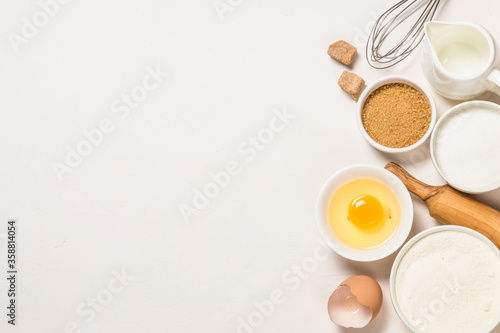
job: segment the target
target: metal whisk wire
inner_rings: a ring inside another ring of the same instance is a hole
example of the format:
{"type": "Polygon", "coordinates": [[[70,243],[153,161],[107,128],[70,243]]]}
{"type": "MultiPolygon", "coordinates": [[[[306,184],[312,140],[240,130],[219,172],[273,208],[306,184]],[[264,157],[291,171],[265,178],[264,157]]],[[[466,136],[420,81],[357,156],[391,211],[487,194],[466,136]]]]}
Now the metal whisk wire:
{"type": "Polygon", "coordinates": [[[420,44],[424,36],[424,24],[432,19],[441,1],[442,0],[402,0],[394,5],[381,15],[376,22],[371,32],[367,42],[366,51],[366,56],[369,64],[374,68],[379,69],[383,69],[391,67],[402,61],[411,54],[414,49],[420,44]],[[398,26],[420,10],[425,4],[425,7],[418,18],[400,42],[395,45],[386,52],[382,54],[382,47],[389,37],[398,26]]]}

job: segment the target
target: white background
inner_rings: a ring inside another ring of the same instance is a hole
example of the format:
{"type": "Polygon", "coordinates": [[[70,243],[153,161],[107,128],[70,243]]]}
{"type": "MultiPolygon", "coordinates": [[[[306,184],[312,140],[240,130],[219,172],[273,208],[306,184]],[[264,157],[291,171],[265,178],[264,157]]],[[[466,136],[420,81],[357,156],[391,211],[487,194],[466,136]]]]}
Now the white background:
{"type": "MultiPolygon", "coordinates": [[[[322,183],[336,170],[359,162],[382,166],[391,161],[399,162],[421,180],[435,185],[443,183],[429,158],[428,145],[412,154],[389,156],[375,150],[361,137],[355,122],[355,103],[336,83],[345,68],[362,76],[368,84],[386,74],[403,74],[425,83],[419,64],[420,47],[406,62],[386,71],[370,69],[363,55],[368,26],[387,6],[388,0],[326,1],[233,1],[232,9],[219,16],[211,1],[178,1],[74,0],[60,7],[59,12],[15,53],[7,35],[21,32],[23,21],[41,10],[37,1],[3,1],[0,13],[0,146],[2,151],[0,181],[0,232],[5,233],[7,219],[15,218],[18,224],[19,266],[18,326],[6,325],[6,280],[0,278],[1,332],[64,332],[69,322],[79,326],[74,332],[237,332],[238,316],[246,320],[256,309],[254,303],[268,299],[272,290],[282,290],[285,299],[253,332],[355,332],[332,325],[325,310],[328,297],[340,282],[351,275],[366,274],[378,280],[385,294],[381,313],[363,332],[407,332],[392,308],[388,286],[389,273],[395,255],[375,263],[353,263],[332,253],[296,285],[286,280],[292,266],[311,261],[320,241],[315,219],[315,201],[322,183]],[[239,161],[242,170],[188,225],[178,210],[181,204],[192,204],[193,188],[202,189],[210,180],[209,173],[221,171],[230,160],[239,161]],[[81,131],[95,129],[103,118],[111,119],[114,130],[60,182],[53,171],[53,162],[64,163],[68,146],[75,148],[84,137],[81,131]],[[171,74],[124,120],[111,110],[111,103],[141,84],[148,66],[171,74]],[[267,126],[275,108],[294,114],[296,118],[248,163],[237,146],[267,126]],[[90,298],[103,295],[116,270],[135,277],[91,320],[75,311],[90,298]],[[328,45],[341,38],[358,46],[359,55],[350,69],[330,58],[326,53],[328,45]]],[[[500,2],[492,0],[445,0],[437,17],[442,20],[467,20],[482,24],[498,42],[500,2]]],[[[429,217],[424,203],[414,196],[415,218],[412,235],[438,223],[429,217]]],[[[439,115],[457,103],[434,94],[439,115]]],[[[500,210],[499,190],[479,197],[500,210]]],[[[5,238],[1,239],[0,272],[6,272],[5,238]]],[[[482,98],[500,101],[488,94],[482,98]]]]}

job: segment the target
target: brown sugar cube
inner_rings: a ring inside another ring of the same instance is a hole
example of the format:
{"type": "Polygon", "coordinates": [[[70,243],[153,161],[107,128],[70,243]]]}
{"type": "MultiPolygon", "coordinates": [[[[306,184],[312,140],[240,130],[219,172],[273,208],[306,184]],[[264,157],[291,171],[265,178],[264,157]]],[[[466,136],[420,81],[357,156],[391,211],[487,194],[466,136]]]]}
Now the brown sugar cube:
{"type": "Polygon", "coordinates": [[[357,50],[355,47],[344,41],[340,40],[330,45],[327,53],[333,58],[346,65],[350,65],[353,60],[357,50]]]}
{"type": "Polygon", "coordinates": [[[350,95],[353,99],[357,101],[363,89],[365,83],[364,79],[357,75],[353,73],[347,72],[349,71],[344,71],[339,79],[338,83],[340,87],[350,95]]]}

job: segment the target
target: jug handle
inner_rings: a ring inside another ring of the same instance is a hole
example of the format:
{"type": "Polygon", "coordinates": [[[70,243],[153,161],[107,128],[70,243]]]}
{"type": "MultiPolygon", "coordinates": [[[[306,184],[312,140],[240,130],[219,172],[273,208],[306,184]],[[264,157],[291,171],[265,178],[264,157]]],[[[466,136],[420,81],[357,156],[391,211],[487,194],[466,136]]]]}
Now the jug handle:
{"type": "Polygon", "coordinates": [[[500,72],[498,69],[494,68],[490,73],[487,78],[488,82],[489,80],[489,85],[488,90],[489,90],[499,95],[500,95],[500,72]]]}

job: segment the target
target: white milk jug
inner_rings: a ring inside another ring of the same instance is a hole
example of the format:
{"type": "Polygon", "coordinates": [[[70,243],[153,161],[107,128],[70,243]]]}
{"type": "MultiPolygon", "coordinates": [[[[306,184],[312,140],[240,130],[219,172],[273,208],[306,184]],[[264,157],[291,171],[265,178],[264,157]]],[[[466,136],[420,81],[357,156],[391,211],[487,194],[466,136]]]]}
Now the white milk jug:
{"type": "Polygon", "coordinates": [[[425,43],[422,58],[422,65],[424,74],[429,82],[438,93],[450,99],[461,100],[473,99],[487,91],[492,91],[500,95],[500,71],[493,67],[495,52],[493,41],[488,32],[479,25],[468,22],[446,22],[430,21],[425,24],[425,43]]]}

